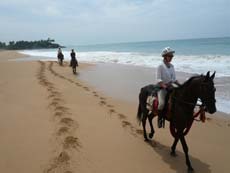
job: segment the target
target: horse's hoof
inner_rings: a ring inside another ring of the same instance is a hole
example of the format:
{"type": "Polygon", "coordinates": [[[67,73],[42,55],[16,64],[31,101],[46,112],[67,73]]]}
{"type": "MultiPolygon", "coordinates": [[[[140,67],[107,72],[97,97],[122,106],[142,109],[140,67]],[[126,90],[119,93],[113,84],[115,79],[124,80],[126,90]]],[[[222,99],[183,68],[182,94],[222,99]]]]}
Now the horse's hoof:
{"type": "Polygon", "coordinates": [[[176,157],[177,155],[175,151],[173,151],[169,154],[173,157],[176,157]]]}
{"type": "Polygon", "coordinates": [[[194,171],[195,170],[191,167],[189,167],[187,171],[187,173],[193,173],[194,171]]]}
{"type": "Polygon", "coordinates": [[[154,135],[154,133],[150,133],[149,135],[149,139],[150,137],[152,139],[154,135]]]}
{"type": "Polygon", "coordinates": [[[144,141],[146,142],[149,142],[149,139],[147,138],[146,137],[144,141]]]}

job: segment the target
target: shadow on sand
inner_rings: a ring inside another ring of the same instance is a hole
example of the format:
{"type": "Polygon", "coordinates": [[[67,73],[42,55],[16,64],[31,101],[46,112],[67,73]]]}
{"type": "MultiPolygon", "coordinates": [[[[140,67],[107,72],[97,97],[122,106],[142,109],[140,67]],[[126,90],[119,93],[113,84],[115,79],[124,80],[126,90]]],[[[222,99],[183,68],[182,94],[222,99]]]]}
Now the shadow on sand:
{"type": "MultiPolygon", "coordinates": [[[[163,161],[169,165],[171,169],[175,170],[178,173],[183,173],[187,172],[187,167],[185,163],[185,157],[184,153],[177,150],[177,152],[176,150],[177,156],[175,157],[173,157],[170,155],[171,147],[167,146],[162,144],[157,141],[150,141],[146,143],[153,148],[153,150],[161,156],[163,161]]],[[[197,158],[192,157],[194,156],[189,155],[190,159],[191,162],[195,173],[211,173],[210,167],[211,166],[206,163],[203,162],[197,158]]]]}

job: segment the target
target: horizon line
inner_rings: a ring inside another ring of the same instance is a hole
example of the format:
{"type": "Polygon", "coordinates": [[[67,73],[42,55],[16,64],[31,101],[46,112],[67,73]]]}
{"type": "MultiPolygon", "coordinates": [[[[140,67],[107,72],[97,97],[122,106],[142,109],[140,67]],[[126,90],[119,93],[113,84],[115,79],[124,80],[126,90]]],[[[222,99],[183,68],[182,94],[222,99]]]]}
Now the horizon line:
{"type": "Polygon", "coordinates": [[[191,38],[175,39],[170,39],[154,40],[148,40],[136,41],[132,41],[116,42],[103,43],[87,44],[75,44],[65,45],[68,46],[89,46],[104,45],[122,44],[129,44],[140,43],[153,42],[174,41],[192,40],[205,39],[209,39],[224,38],[230,38],[230,36],[222,36],[220,37],[205,37],[195,38],[191,38]]]}

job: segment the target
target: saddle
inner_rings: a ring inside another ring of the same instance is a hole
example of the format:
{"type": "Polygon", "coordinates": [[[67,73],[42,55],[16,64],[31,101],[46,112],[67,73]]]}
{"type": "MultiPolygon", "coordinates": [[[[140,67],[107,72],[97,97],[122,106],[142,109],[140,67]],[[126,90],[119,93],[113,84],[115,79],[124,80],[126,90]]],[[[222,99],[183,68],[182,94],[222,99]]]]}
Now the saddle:
{"type": "MultiPolygon", "coordinates": [[[[146,107],[149,112],[148,114],[152,114],[151,113],[155,116],[158,116],[158,103],[159,105],[157,93],[160,89],[160,87],[156,85],[154,89],[148,96],[146,102],[146,107]]],[[[165,104],[163,110],[163,117],[164,115],[165,119],[170,120],[172,118],[172,114],[173,104],[172,99],[171,99],[174,93],[173,90],[173,88],[177,88],[173,86],[168,92],[165,98],[165,104]]]]}

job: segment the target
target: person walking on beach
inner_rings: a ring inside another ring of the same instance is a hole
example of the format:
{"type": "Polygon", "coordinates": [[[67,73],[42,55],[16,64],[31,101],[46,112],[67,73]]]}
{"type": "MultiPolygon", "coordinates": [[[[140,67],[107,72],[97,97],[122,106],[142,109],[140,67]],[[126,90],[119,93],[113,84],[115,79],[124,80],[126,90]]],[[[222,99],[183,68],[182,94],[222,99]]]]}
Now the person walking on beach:
{"type": "Polygon", "coordinates": [[[171,62],[174,55],[175,51],[170,48],[171,47],[168,47],[164,48],[161,54],[163,58],[163,62],[158,66],[156,75],[157,82],[161,89],[157,93],[159,105],[158,103],[158,126],[159,128],[164,127],[164,110],[167,92],[169,88],[172,88],[172,84],[174,83],[178,85],[179,85],[178,81],[176,80],[176,76],[174,67],[172,63],[171,62]]]}
{"type": "Polygon", "coordinates": [[[59,46],[57,56],[59,64],[62,65],[63,63],[64,56],[60,47],[59,46]]]}
{"type": "Polygon", "coordinates": [[[74,50],[75,49],[72,49],[70,54],[71,58],[70,65],[72,67],[74,75],[75,73],[76,75],[76,67],[78,66],[78,62],[76,58],[76,54],[74,50]]]}

